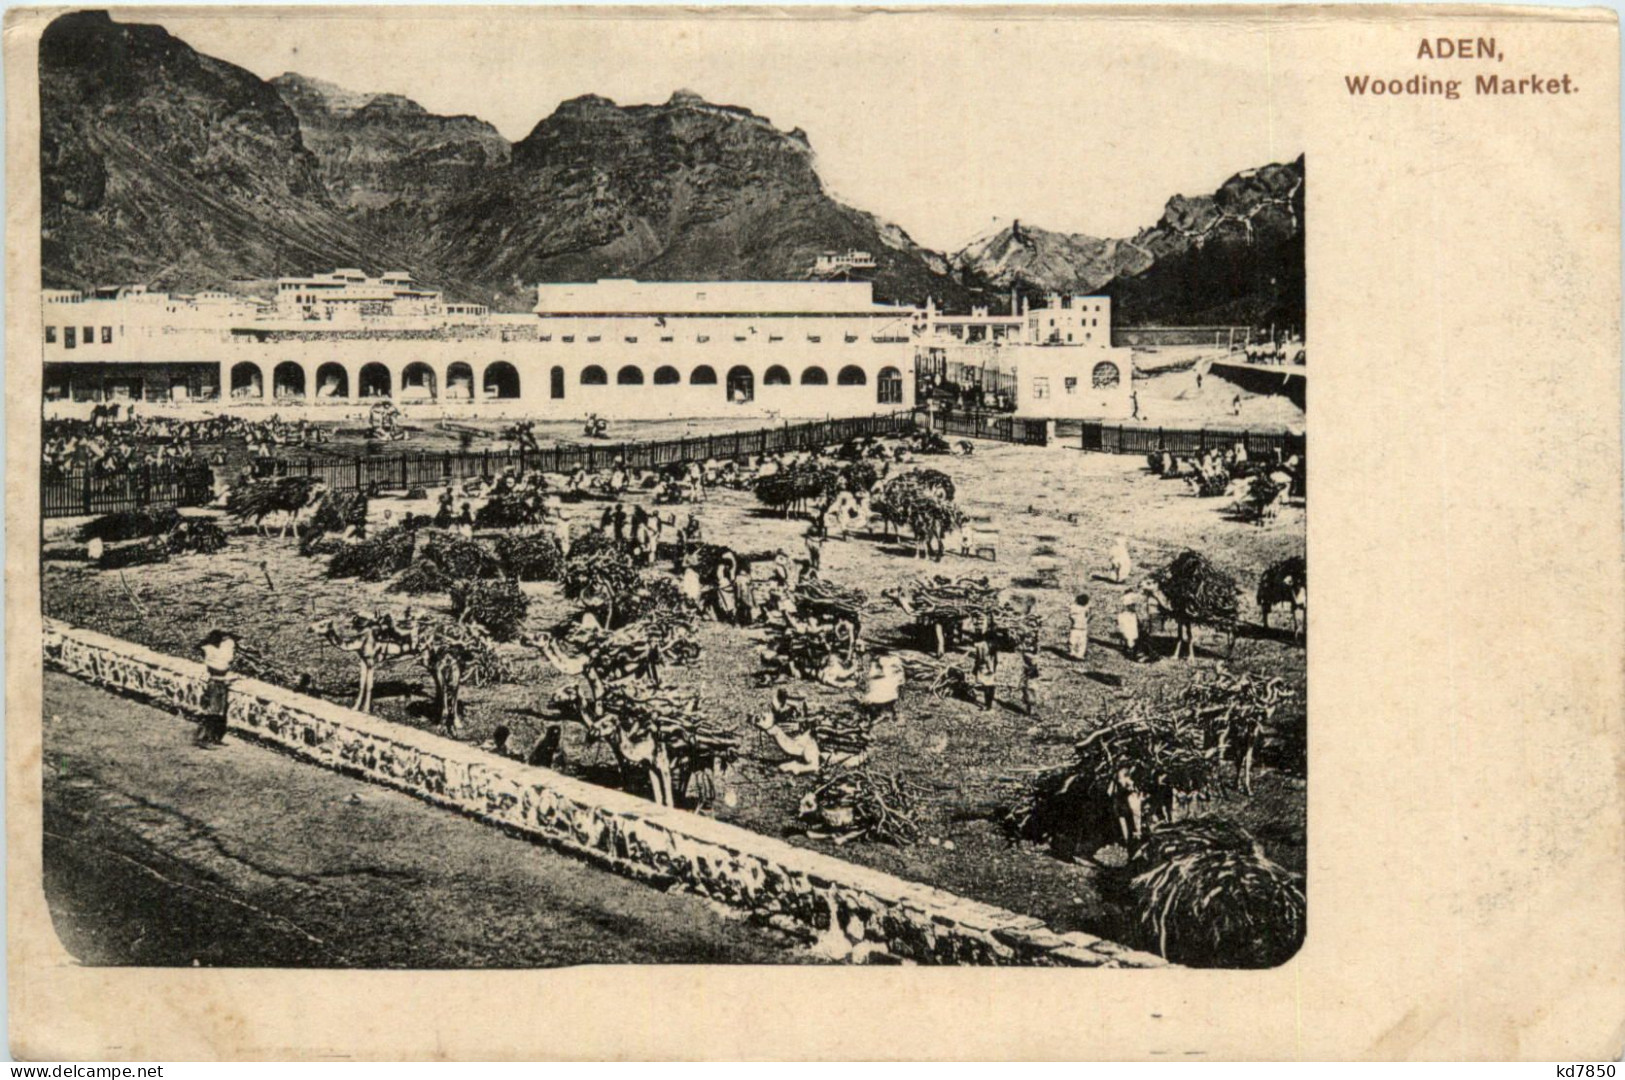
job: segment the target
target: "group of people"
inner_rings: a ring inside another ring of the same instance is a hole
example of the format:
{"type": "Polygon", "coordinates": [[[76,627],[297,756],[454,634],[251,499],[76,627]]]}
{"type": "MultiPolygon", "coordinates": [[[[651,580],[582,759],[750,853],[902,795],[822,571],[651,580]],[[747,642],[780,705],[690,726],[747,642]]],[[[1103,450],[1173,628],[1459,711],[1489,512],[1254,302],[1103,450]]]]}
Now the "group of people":
{"type": "Polygon", "coordinates": [[[1249,363],[1277,366],[1303,366],[1306,361],[1306,347],[1303,339],[1295,334],[1289,334],[1277,340],[1247,343],[1243,351],[1249,363]]]}
{"type": "Polygon", "coordinates": [[[240,441],[254,459],[272,458],[283,446],[310,446],[328,441],[329,432],[303,419],[285,422],[275,415],[259,420],[220,416],[203,419],[183,419],[136,416],[134,405],[127,406],[121,419],[117,403],[99,407],[88,420],[60,419],[46,421],[42,435],[42,458],[48,472],[66,473],[88,470],[97,475],[116,475],[151,466],[161,467],[188,463],[202,457],[202,444],[216,445],[208,459],[211,464],[225,464],[226,454],[222,445],[240,441]]]}

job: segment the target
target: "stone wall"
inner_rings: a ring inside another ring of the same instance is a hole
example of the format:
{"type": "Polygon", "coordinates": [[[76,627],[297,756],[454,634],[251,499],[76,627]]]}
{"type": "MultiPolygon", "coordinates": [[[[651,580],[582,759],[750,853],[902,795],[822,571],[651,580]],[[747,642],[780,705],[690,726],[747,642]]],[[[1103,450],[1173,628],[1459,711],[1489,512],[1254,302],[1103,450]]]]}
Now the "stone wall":
{"type": "MultiPolygon", "coordinates": [[[[839,860],[730,825],[492,754],[464,743],[373,717],[252,679],[234,682],[227,714],[232,731],[282,748],[312,762],[401,790],[566,850],[632,877],[663,887],[675,886],[741,908],[774,925],[813,938],[824,951],[852,960],[1099,967],[1161,967],[1161,959],[1082,933],[1054,934],[1038,920],[839,860]]],[[[43,630],[46,664],[102,686],[184,709],[197,708],[205,682],[202,665],[48,619],[43,630]]]]}

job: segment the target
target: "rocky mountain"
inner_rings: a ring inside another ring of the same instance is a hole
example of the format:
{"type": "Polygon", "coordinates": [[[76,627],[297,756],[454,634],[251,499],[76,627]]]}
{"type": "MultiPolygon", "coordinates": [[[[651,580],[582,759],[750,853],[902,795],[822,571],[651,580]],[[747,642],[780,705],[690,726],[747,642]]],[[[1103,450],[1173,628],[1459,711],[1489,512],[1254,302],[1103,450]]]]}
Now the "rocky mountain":
{"type": "Polygon", "coordinates": [[[884,299],[965,298],[968,292],[939,255],[919,247],[902,230],[834,200],[823,188],[807,136],[799,130],[784,132],[746,109],[713,104],[681,91],[663,105],[625,106],[591,95],[564,102],[512,148],[511,161],[447,207],[425,237],[449,277],[480,280],[499,291],[499,303],[525,283],[623,276],[652,280],[793,279],[809,276],[820,251],[858,249],[874,254],[876,295],[884,299]]]}
{"type": "Polygon", "coordinates": [[[441,116],[430,113],[415,102],[399,95],[359,93],[290,72],[270,80],[280,97],[295,114],[304,146],[316,157],[322,182],[330,198],[352,219],[402,245],[412,246],[424,222],[434,222],[444,205],[470,185],[480,183],[487,172],[510,161],[511,144],[489,124],[472,116],[441,116]]]}
{"type": "Polygon", "coordinates": [[[874,254],[876,292],[882,299],[966,303],[972,292],[940,255],[917,246],[901,229],[833,200],[824,189],[805,133],[779,131],[765,118],[680,91],[663,105],[622,107],[591,95],[566,102],[515,146],[474,116],[437,116],[399,95],[354,92],[289,72],[270,82],[197,52],[158,26],[114,22],[103,12],[63,15],[48,28],[41,46],[45,284],[72,287],[134,280],[177,291],[349,265],[367,270],[404,269],[456,296],[523,310],[534,282],[619,276],[661,280],[808,277],[819,252],[854,248],[874,254]]]}
{"type": "Polygon", "coordinates": [[[46,287],[76,287],[134,281],[183,288],[339,265],[377,266],[396,257],[390,246],[353,221],[327,194],[317,161],[302,141],[299,121],[272,86],[242,69],[198,53],[157,26],[116,23],[102,12],[78,12],[59,17],[43,33],[39,53],[41,87],[42,275],[46,287]]]}
{"type": "Polygon", "coordinates": [[[1211,195],[1170,198],[1159,221],[1132,238],[1113,240],[1051,232],[1016,222],[972,243],[953,257],[953,264],[966,274],[1034,295],[1052,290],[1098,292],[1114,297],[1116,320],[1125,324],[1279,323],[1302,326],[1304,317],[1304,158],[1237,173],[1211,195]]]}
{"type": "Polygon", "coordinates": [[[630,276],[652,280],[791,279],[810,277],[819,253],[857,249],[873,254],[876,297],[963,309],[976,302],[998,306],[1012,287],[1034,294],[1055,289],[1110,293],[1124,322],[1302,321],[1303,160],[1239,173],[1212,195],[1171,199],[1160,222],[1128,240],[1051,233],[1017,221],[949,258],[919,246],[900,228],[832,198],[821,181],[809,137],[748,111],[679,91],[663,104],[623,106],[591,94],[564,102],[516,144],[474,116],[437,116],[399,95],[352,91],[290,72],[271,81],[197,52],[159,26],[114,22],[104,12],[78,12],[54,20],[41,42],[43,281],[49,288],[132,282],[178,291],[348,266],[372,272],[403,269],[459,298],[523,311],[534,283],[630,276]]]}

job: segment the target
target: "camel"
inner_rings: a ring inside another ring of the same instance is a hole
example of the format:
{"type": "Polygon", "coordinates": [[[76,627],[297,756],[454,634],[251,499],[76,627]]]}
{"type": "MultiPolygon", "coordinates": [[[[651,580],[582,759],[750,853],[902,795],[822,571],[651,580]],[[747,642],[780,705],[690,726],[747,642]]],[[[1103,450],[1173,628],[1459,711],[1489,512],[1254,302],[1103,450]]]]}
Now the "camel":
{"type": "Polygon", "coordinates": [[[360,665],[358,694],[352,708],[370,714],[376,669],[380,664],[418,653],[418,626],[413,622],[402,632],[391,617],[386,624],[383,620],[356,615],[352,621],[352,628],[358,632],[354,637],[342,638],[331,619],[312,623],[311,628],[337,647],[357,654],[360,665]]]}
{"type": "Polygon", "coordinates": [[[1264,626],[1268,629],[1271,610],[1282,603],[1290,605],[1294,641],[1301,641],[1307,619],[1307,580],[1305,560],[1300,556],[1293,556],[1273,564],[1261,575],[1256,594],[1256,598],[1264,626]]]}

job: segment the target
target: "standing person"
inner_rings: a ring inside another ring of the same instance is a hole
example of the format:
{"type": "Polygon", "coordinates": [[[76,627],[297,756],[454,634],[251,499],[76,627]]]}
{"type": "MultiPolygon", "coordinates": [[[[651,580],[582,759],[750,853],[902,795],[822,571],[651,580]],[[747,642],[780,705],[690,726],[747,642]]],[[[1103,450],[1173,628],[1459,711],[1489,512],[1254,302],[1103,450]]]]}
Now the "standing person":
{"type": "Polygon", "coordinates": [[[1023,709],[1027,717],[1036,717],[1036,700],[1033,685],[1040,676],[1039,657],[1040,644],[1038,633],[1032,632],[1023,636],[1020,647],[1021,670],[1020,675],[1020,692],[1023,709]]]}
{"type": "Polygon", "coordinates": [[[972,682],[981,698],[981,708],[984,712],[992,710],[994,698],[998,664],[998,654],[988,637],[985,633],[977,642],[972,651],[972,682]]]}
{"type": "Polygon", "coordinates": [[[1069,613],[1070,626],[1068,640],[1068,648],[1069,656],[1077,661],[1085,659],[1089,642],[1090,599],[1087,593],[1079,593],[1075,597],[1069,613]]]}
{"type": "Polygon", "coordinates": [[[199,714],[199,722],[194,741],[199,748],[223,744],[227,728],[228,688],[237,642],[235,634],[215,628],[200,644],[208,679],[199,714]]]}
{"type": "Polygon", "coordinates": [[[1233,415],[1239,417],[1241,405],[1241,397],[1239,393],[1233,396],[1232,405],[1233,415]]]}
{"type": "Polygon", "coordinates": [[[1137,390],[1131,390],[1131,419],[1140,419],[1140,410],[1137,390]]]}
{"type": "Polygon", "coordinates": [[[614,542],[618,547],[624,545],[626,538],[626,529],[628,521],[628,514],[624,504],[617,500],[614,505],[611,512],[612,529],[614,542]]]}
{"type": "Polygon", "coordinates": [[[893,721],[899,720],[898,703],[904,673],[901,660],[885,649],[878,649],[872,659],[868,672],[868,687],[862,702],[868,718],[872,721],[887,713],[893,721]]]}
{"type": "Polygon", "coordinates": [[[805,536],[805,543],[808,556],[808,565],[809,575],[816,577],[821,569],[823,538],[820,534],[817,525],[813,523],[807,530],[805,536]]]}
{"type": "Polygon", "coordinates": [[[1114,544],[1111,554],[1115,582],[1120,584],[1127,582],[1134,566],[1127,547],[1126,538],[1119,537],[1114,544]]]}
{"type": "Polygon", "coordinates": [[[1140,655],[1140,647],[1141,631],[1139,615],[1137,610],[1138,594],[1132,590],[1123,592],[1117,618],[1117,626],[1124,643],[1126,655],[1131,659],[1138,659],[1140,655]]]}

